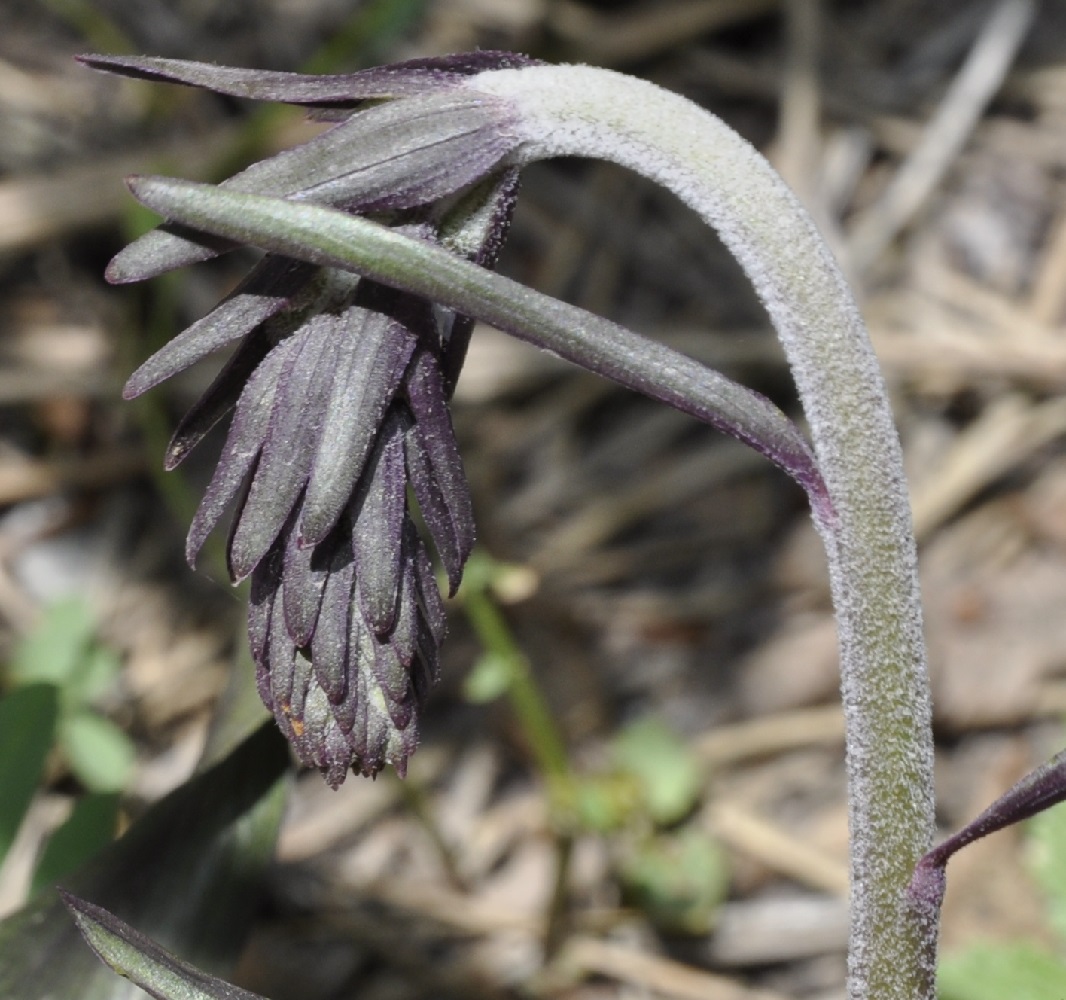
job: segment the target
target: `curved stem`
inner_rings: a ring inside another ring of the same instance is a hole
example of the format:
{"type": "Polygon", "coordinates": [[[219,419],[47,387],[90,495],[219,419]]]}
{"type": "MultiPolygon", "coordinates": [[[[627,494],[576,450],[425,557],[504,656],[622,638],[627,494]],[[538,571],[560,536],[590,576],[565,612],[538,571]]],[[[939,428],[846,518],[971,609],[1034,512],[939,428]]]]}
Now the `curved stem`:
{"type": "Polygon", "coordinates": [[[555,156],[589,156],[618,162],[669,188],[713,226],[748,274],[767,309],[786,352],[809,423],[833,513],[814,512],[826,546],[839,631],[846,732],[851,840],[852,922],[849,960],[849,997],[883,1000],[932,1000],[936,923],[907,904],[906,889],[916,863],[930,845],[933,829],[931,716],[916,572],[916,555],[898,440],[883,382],[862,319],[836,263],[804,210],[757,151],[699,106],[642,81],[590,67],[560,66],[481,73],[470,86],[514,101],[519,106],[525,161],[555,156]]]}

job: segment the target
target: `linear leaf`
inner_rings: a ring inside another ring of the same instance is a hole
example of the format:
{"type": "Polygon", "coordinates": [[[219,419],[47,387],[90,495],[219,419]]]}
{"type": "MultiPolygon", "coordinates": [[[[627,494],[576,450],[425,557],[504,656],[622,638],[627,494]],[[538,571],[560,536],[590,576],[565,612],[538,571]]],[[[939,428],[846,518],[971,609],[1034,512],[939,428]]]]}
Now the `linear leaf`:
{"type": "Polygon", "coordinates": [[[202,972],[174,957],[149,938],[141,934],[106,910],[66,892],[60,893],[86,941],[106,964],[120,975],[132,981],[158,1000],[263,1000],[256,995],[202,972]]]}
{"type": "Polygon", "coordinates": [[[809,445],[796,425],[767,399],[680,353],[576,307],[561,302],[455,256],[449,252],[370,221],[327,208],[166,178],[141,176],[128,179],[132,193],[146,205],[170,219],[199,230],[311,262],[350,270],[393,287],[401,288],[488,323],[620,383],[680,409],[737,438],[776,463],[800,483],[823,510],[828,509],[824,484],[809,445]]]}

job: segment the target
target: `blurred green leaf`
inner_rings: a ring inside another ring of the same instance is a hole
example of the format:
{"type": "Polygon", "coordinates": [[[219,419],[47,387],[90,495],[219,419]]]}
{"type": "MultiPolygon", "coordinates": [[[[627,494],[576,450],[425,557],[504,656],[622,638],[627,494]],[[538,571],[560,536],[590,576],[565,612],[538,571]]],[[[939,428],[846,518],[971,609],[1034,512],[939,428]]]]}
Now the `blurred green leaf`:
{"type": "Polygon", "coordinates": [[[643,789],[645,807],[652,820],[663,827],[679,822],[690,812],[698,801],[702,786],[701,770],[697,760],[678,736],[659,720],[646,719],[626,727],[613,742],[612,755],[617,768],[636,777],[643,789]]]}
{"type": "Polygon", "coordinates": [[[577,778],[556,788],[557,807],[562,815],[570,818],[570,824],[582,831],[601,834],[615,833],[629,824],[640,811],[642,806],[640,789],[630,775],[598,775],[577,778]]]}
{"type": "Polygon", "coordinates": [[[60,718],[58,729],[58,741],[74,774],[88,790],[104,792],[121,790],[125,785],[135,765],[135,750],[129,737],[111,721],[91,711],[80,711],[60,718]]]}
{"type": "Polygon", "coordinates": [[[257,995],[231,985],[220,979],[208,975],[177,959],[151,940],[103,909],[68,893],[62,893],[63,898],[84,938],[102,960],[117,973],[141,987],[157,1000],[263,1000],[257,995]]]}
{"type": "Polygon", "coordinates": [[[11,665],[11,676],[18,685],[46,681],[63,689],[73,676],[92,640],[95,629],[95,620],[89,605],[81,598],[70,598],[58,602],[47,608],[41,620],[16,648],[11,665]]]}
{"type": "Polygon", "coordinates": [[[121,673],[121,662],[116,652],[104,646],[95,645],[85,651],[83,658],[71,677],[64,690],[64,708],[78,708],[92,703],[112,687],[121,673]]]}
{"type": "Polygon", "coordinates": [[[54,831],[48,841],[35,870],[31,886],[31,894],[60,881],[75,871],[115,837],[119,813],[120,795],[109,792],[93,792],[80,796],[67,820],[54,831]]]}
{"type": "Polygon", "coordinates": [[[1034,875],[1046,897],[1051,923],[1060,937],[1066,942],[1066,808],[1059,806],[1041,813],[1029,823],[1030,862],[1034,875]]]}
{"type": "Polygon", "coordinates": [[[1066,968],[1061,959],[1043,950],[1028,944],[1004,945],[998,943],[970,948],[942,959],[938,972],[938,989],[941,1000],[1061,1000],[1066,996],[1066,968]]]}
{"type": "Polygon", "coordinates": [[[639,846],[624,862],[621,873],[625,896],[644,911],[655,925],[668,932],[694,934],[706,934],[713,928],[718,908],[725,897],[729,882],[728,866],[724,854],[717,844],[701,831],[693,829],[680,834],[659,835],[639,846]]]}
{"type": "Polygon", "coordinates": [[[514,675],[513,665],[507,656],[489,652],[479,657],[465,678],[463,689],[464,696],[470,703],[483,704],[495,700],[505,694],[511,686],[514,675]]]}
{"type": "Polygon", "coordinates": [[[37,788],[47,755],[53,743],[58,707],[57,689],[49,684],[31,684],[15,690],[0,700],[0,863],[4,859],[37,788]]]}

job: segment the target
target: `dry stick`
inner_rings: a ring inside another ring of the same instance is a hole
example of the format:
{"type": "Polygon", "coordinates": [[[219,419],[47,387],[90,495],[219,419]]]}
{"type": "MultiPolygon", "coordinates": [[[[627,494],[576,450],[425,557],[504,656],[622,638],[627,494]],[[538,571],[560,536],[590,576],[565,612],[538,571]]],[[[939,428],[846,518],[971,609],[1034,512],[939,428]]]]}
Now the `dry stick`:
{"type": "Polygon", "coordinates": [[[143,451],[137,448],[115,449],[83,458],[10,463],[0,466],[0,506],[51,494],[66,489],[89,489],[103,487],[126,480],[145,471],[146,465],[143,451]]]}
{"type": "Polygon", "coordinates": [[[986,22],[966,61],[958,73],[916,147],[900,168],[880,199],[856,220],[849,237],[851,260],[857,271],[867,271],[922,207],[962,148],[988,104],[1000,86],[1032,22],[1036,9],[1034,0],[1001,0],[986,22]]]}
{"type": "MultiPolygon", "coordinates": [[[[989,377],[1016,380],[1038,389],[1059,391],[1066,380],[1066,340],[1054,336],[1051,331],[1038,337],[1011,338],[1008,330],[996,329],[985,336],[975,336],[972,326],[953,317],[937,315],[934,322],[924,322],[915,326],[907,319],[893,317],[872,325],[871,336],[879,358],[885,370],[897,378],[916,379],[935,378],[938,386],[966,386],[974,380],[989,377]]],[[[901,296],[893,306],[901,308],[918,308],[913,296],[901,296]]]]}
{"type": "Polygon", "coordinates": [[[1061,318],[1066,301],[1066,211],[1061,211],[1057,217],[1039,263],[1028,306],[1031,315],[1039,324],[1052,324],[1061,318]]]}
{"type": "Polygon", "coordinates": [[[721,842],[735,851],[753,858],[770,869],[815,889],[846,898],[849,890],[849,878],[847,864],[839,861],[824,852],[801,841],[789,832],[779,828],[739,805],[726,801],[711,803],[705,814],[705,821],[710,832],[721,842]]]}
{"type": "Polygon", "coordinates": [[[1066,399],[1056,398],[1034,406],[1017,394],[1009,394],[988,406],[980,418],[958,436],[947,453],[938,461],[935,473],[913,491],[912,506],[916,536],[921,542],[984,488],[1027,459],[1048,443],[1066,432],[1066,399]]]}
{"type": "Polygon", "coordinates": [[[785,6],[788,45],[780,99],[780,119],[777,138],[778,154],[771,160],[781,175],[809,210],[814,210],[811,202],[814,189],[819,144],[818,133],[821,103],[818,82],[818,63],[821,22],[821,0],[788,0],[785,6]]]}
{"type": "Polygon", "coordinates": [[[572,938],[560,958],[559,965],[574,974],[603,976],[626,983],[655,995],[685,1000],[787,1000],[782,994],[766,990],[746,988],[730,978],[699,970],[670,959],[635,951],[630,947],[585,937],[572,938]]]}
{"type": "Polygon", "coordinates": [[[698,741],[693,749],[706,766],[715,769],[755,758],[769,756],[786,751],[817,746],[840,746],[844,739],[844,718],[839,704],[773,715],[756,720],[718,727],[698,741]]]}

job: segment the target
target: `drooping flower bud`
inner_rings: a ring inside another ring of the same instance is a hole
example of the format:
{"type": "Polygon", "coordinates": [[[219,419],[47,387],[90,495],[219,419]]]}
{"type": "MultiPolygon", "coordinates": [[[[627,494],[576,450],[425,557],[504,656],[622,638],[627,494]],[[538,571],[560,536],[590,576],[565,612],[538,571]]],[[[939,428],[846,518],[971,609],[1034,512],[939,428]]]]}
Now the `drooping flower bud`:
{"type": "MultiPolygon", "coordinates": [[[[350,769],[372,776],[389,763],[402,775],[418,741],[419,711],[437,675],[446,618],[426,542],[431,541],[454,594],[475,539],[472,506],[447,405],[465,353],[472,322],[417,298],[341,271],[268,254],[228,298],[146,361],[130,378],[124,395],[133,398],[224,346],[237,345],[224,369],[180,423],[166,455],[167,468],[174,468],[216,423],[232,413],[227,440],[189,531],[186,556],[192,564],[209,534],[231,513],[227,556],[232,580],[252,579],[248,626],[260,694],[304,763],[316,766],[336,788],[350,769]],[[429,537],[419,535],[408,498],[416,500],[429,537]]],[[[470,73],[526,62],[509,54],[483,53],[319,78],[238,70],[170,60],[86,57],[98,69],[205,87],[229,94],[305,104],[337,125],[303,145],[256,164],[223,183],[234,188],[364,212],[488,268],[493,266],[512,214],[518,173],[505,162],[514,145],[509,105],[458,86],[470,73]]],[[[136,281],[225,252],[235,244],[166,224],[122,250],[107,270],[112,281],[136,281]]]]}

